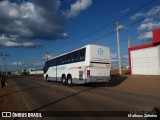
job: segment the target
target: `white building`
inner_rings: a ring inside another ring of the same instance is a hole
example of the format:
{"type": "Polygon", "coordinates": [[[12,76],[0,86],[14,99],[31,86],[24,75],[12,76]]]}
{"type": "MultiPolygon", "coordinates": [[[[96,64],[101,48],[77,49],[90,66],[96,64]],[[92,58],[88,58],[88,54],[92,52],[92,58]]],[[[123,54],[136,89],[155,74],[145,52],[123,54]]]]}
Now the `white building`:
{"type": "Polygon", "coordinates": [[[134,74],[141,75],[160,75],[160,29],[158,29],[153,31],[153,42],[151,43],[141,45],[132,47],[129,48],[129,57],[130,71],[131,75],[136,75],[134,74]]]}
{"type": "Polygon", "coordinates": [[[43,74],[43,71],[41,70],[37,70],[34,68],[29,68],[28,71],[30,75],[39,74],[43,74]]]}

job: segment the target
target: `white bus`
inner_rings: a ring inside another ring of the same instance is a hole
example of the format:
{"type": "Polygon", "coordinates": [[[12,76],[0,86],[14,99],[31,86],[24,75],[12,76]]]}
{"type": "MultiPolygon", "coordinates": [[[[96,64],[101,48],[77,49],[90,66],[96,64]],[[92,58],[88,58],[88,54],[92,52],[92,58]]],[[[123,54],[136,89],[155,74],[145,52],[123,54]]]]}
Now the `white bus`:
{"type": "Polygon", "coordinates": [[[110,50],[109,48],[105,46],[93,45],[87,45],[85,46],[80,48],[72,51],[55,57],[46,61],[44,67],[44,79],[48,81],[48,80],[53,81],[59,81],[63,83],[64,84],[72,85],[73,84],[82,84],[96,82],[109,82],[110,76],[111,65],[110,54],[110,50]]]}

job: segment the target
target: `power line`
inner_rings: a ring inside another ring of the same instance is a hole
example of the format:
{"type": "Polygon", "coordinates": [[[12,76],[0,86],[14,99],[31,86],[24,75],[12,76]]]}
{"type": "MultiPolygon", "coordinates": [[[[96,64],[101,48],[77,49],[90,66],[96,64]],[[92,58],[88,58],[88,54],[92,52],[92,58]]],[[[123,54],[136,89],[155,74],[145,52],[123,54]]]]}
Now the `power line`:
{"type": "MultiPolygon", "coordinates": [[[[156,13],[151,15],[144,18],[138,20],[130,23],[127,25],[125,26],[128,27],[133,26],[134,25],[140,22],[141,22],[148,17],[152,17],[160,13],[160,12],[158,12],[156,13]]],[[[124,31],[126,29],[121,29],[121,31],[124,31]]],[[[114,34],[112,33],[114,32],[110,33],[110,35],[114,34]]],[[[99,40],[101,39],[97,39],[97,41],[99,40]]],[[[126,38],[125,40],[127,40],[126,38]]],[[[94,40],[94,42],[95,42],[95,41],[94,40]]]]}
{"type": "MultiPolygon", "coordinates": [[[[95,42],[100,40],[105,37],[109,37],[109,36],[114,34],[115,32],[116,31],[112,30],[111,31],[106,34],[106,33],[102,36],[98,36],[98,37],[91,40],[89,41],[93,41],[89,43],[95,43],[95,42]]],[[[140,19],[136,21],[132,22],[125,26],[127,27],[132,26],[144,20],[144,19],[147,17],[140,19]]],[[[159,12],[156,13],[149,16],[146,16],[148,17],[152,17],[158,14],[159,13],[160,13],[160,12],[159,12]]],[[[114,42],[109,42],[111,43],[107,44],[108,46],[114,44],[115,44],[116,41],[112,41],[114,42]]],[[[125,40],[121,40],[120,42],[124,42],[128,40],[129,39],[123,39],[125,40]]],[[[126,29],[124,29],[119,30],[122,31],[126,29]]]]}
{"type": "Polygon", "coordinates": [[[144,4],[138,8],[132,11],[127,14],[120,17],[119,18],[112,21],[107,24],[100,27],[96,29],[95,30],[88,33],[80,37],[74,41],[71,42],[67,44],[62,47],[58,48],[55,50],[53,51],[56,51],[62,48],[66,48],[64,47],[69,46],[77,42],[83,38],[85,38],[92,34],[96,33],[97,31],[101,31],[100,30],[105,28],[113,24],[117,21],[119,21],[132,14],[145,7],[157,1],[158,0],[153,0],[149,2],[145,4],[144,4]]]}
{"type": "MultiPolygon", "coordinates": [[[[121,20],[126,17],[143,8],[147,6],[156,1],[158,0],[153,0],[143,5],[127,14],[122,16],[115,20],[114,20],[111,22],[98,28],[93,31],[86,34],[80,37],[74,41],[71,42],[66,45],[65,45],[62,47],[60,47],[54,51],[54,52],[60,49],[62,49],[71,45],[77,42],[83,38],[85,38],[92,34],[94,34],[99,31],[105,28],[111,26],[109,25],[114,25],[112,24],[116,22],[114,21],[118,21],[121,20]]],[[[98,38],[95,38],[92,40],[89,41],[93,41],[89,43],[93,43],[107,36],[109,36],[115,33],[115,31],[110,30],[112,31],[102,36],[96,37],[98,38]]],[[[127,25],[128,27],[140,22],[145,19],[143,17],[143,19],[130,23],[127,25]]],[[[82,44],[85,42],[81,43],[82,44]]],[[[113,44],[112,42],[111,44],[113,44]]],[[[108,43],[107,45],[109,45],[108,43]]],[[[40,59],[39,61],[41,61],[40,59]]]]}
{"type": "MultiPolygon", "coordinates": [[[[107,34],[104,35],[96,38],[92,40],[91,44],[92,43],[96,43],[94,42],[98,41],[107,36],[108,37],[116,32],[112,30],[112,31],[107,34]]],[[[138,23],[143,21],[143,20],[147,17],[140,19],[136,21],[130,23],[126,25],[125,26],[125,27],[129,27],[134,25],[138,23]]],[[[160,13],[160,12],[158,12],[149,16],[146,16],[148,17],[152,17],[160,13]]],[[[126,29],[122,29],[119,31],[123,31],[126,29]]],[[[115,41],[113,42],[111,42],[111,44],[115,43],[115,41]]],[[[126,38],[125,40],[127,40],[126,38]]],[[[107,45],[109,45],[108,43],[107,45]]],[[[122,40],[121,39],[121,41],[122,41],[122,40]]]]}

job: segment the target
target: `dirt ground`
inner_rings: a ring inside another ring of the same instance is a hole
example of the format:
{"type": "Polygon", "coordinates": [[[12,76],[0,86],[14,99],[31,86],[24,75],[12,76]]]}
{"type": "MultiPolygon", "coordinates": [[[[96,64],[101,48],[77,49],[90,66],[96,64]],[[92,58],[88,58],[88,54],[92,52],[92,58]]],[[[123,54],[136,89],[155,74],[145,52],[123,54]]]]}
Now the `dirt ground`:
{"type": "MultiPolygon", "coordinates": [[[[119,90],[127,91],[132,92],[138,92],[144,94],[150,94],[160,96],[160,76],[146,76],[138,75],[130,76],[124,75],[122,76],[113,76],[110,81],[105,87],[111,87],[116,89],[119,90]]],[[[15,85],[13,81],[11,79],[7,79],[7,83],[8,85],[7,87],[2,89],[0,85],[0,111],[12,111],[13,102],[12,95],[12,90],[15,85]]]]}
{"type": "Polygon", "coordinates": [[[139,92],[140,93],[151,94],[160,96],[160,76],[153,76],[149,75],[151,76],[143,75],[131,75],[133,76],[128,75],[130,76],[112,77],[112,78],[109,84],[114,85],[112,84],[117,84],[114,86],[118,89],[124,90],[127,91],[139,92]]]}

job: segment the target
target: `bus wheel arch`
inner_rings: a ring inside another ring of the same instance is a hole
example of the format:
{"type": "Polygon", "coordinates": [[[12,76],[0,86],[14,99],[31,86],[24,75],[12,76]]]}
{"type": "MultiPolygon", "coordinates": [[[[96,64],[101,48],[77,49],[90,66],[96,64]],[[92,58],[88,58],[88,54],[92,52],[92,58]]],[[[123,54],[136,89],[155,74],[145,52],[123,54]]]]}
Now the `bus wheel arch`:
{"type": "Polygon", "coordinates": [[[64,74],[62,74],[61,81],[63,84],[66,84],[67,80],[66,82],[66,75],[64,74]]]}
{"type": "Polygon", "coordinates": [[[70,86],[72,86],[73,82],[72,84],[72,76],[73,75],[69,74],[67,76],[67,84],[70,86]]]}
{"type": "Polygon", "coordinates": [[[46,76],[46,81],[49,81],[48,77],[48,73],[46,76]]]}

